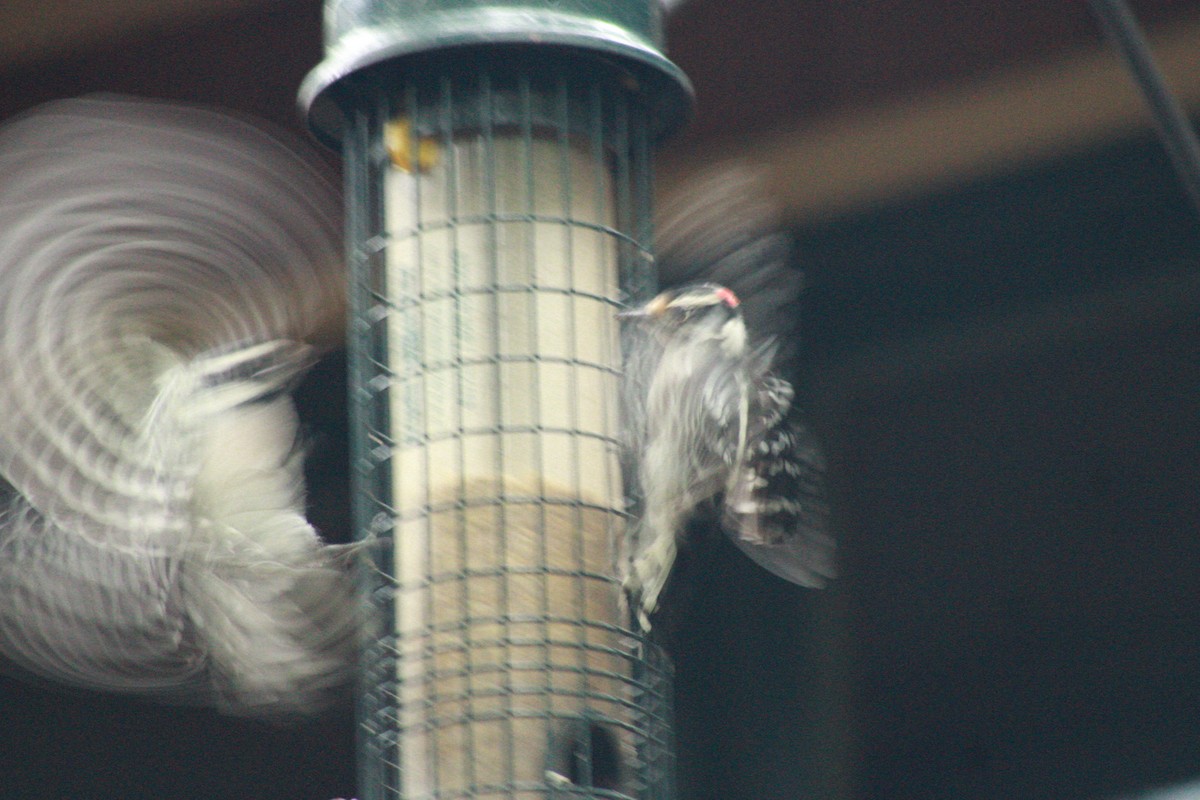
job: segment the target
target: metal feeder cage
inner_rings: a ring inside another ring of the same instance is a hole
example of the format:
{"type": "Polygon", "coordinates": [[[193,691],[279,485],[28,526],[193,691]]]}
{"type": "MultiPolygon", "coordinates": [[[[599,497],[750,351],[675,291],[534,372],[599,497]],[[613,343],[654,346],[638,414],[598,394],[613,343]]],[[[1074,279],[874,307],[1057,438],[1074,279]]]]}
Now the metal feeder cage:
{"type": "Polygon", "coordinates": [[[632,476],[620,456],[620,336],[617,300],[642,300],[653,291],[650,152],[653,140],[680,122],[690,100],[686,80],[657,52],[657,7],[650,2],[380,3],[330,3],[327,8],[328,57],[307,80],[300,97],[318,134],[341,146],[345,159],[351,295],[350,357],[358,536],[374,543],[362,584],[376,627],[366,639],[359,701],[360,791],[363,800],[582,797],[669,800],[674,794],[670,661],[630,625],[616,574],[632,476]]]}

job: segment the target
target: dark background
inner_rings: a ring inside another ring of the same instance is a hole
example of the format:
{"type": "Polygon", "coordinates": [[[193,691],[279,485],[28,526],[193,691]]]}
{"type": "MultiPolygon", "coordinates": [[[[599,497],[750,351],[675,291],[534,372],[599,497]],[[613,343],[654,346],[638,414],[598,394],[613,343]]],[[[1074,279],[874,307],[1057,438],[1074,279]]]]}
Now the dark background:
{"type": "MultiPolygon", "coordinates": [[[[1200,382],[1200,228],[1143,116],[1120,126],[1083,119],[1058,139],[962,166],[931,167],[901,186],[883,172],[864,195],[840,196],[838,176],[871,166],[835,163],[832,181],[787,179],[786,194],[808,287],[803,299],[805,397],[828,450],[845,577],[828,593],[804,592],[762,573],[725,545],[685,573],[694,584],[676,649],[680,800],[791,800],[809,796],[890,799],[1101,798],[1200,776],[1200,382]]],[[[976,85],[985,94],[1013,75],[1102,47],[1084,3],[925,2],[895,0],[850,3],[690,0],[670,21],[671,54],[694,79],[700,100],[695,124],[663,153],[663,184],[678,185],[696,168],[733,155],[770,162],[829,118],[847,120],[846,143],[871,133],[878,107],[902,109],[976,85]]],[[[352,712],[348,704],[298,726],[284,727],[0,678],[0,794],[18,799],[325,800],[354,793],[352,712]]],[[[201,101],[246,111],[298,128],[293,98],[302,76],[320,59],[320,7],[314,0],[198,2],[188,15],[112,0],[112,22],[100,36],[74,32],[0,57],[0,118],[48,99],[101,90],[201,101]]],[[[307,380],[299,404],[315,438],[309,478],[313,519],[331,539],[347,538],[342,366],[334,356],[307,380]]],[[[0,13],[4,30],[56,30],[71,4],[16,2],[0,13]]],[[[1155,33],[1197,29],[1194,2],[1134,3],[1155,33]]],[[[883,154],[880,165],[938,164],[935,142],[883,154]]],[[[939,131],[949,143],[988,134],[971,125],[968,102],[962,128],[939,131]]],[[[1054,115],[1055,110],[1014,105],[1012,115],[1054,115]]],[[[838,138],[815,139],[837,152],[838,138]]]]}

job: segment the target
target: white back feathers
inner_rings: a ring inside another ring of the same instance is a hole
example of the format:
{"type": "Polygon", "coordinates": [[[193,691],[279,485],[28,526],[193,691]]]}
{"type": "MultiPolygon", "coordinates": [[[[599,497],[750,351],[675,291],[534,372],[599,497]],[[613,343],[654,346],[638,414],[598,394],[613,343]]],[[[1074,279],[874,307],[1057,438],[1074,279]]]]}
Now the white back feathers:
{"type": "Polygon", "coordinates": [[[340,336],[344,311],[338,192],[316,161],[252,123],[200,109],[101,96],[49,104],[0,129],[0,477],[11,487],[0,521],[0,655],[36,673],[92,687],[163,692],[170,698],[211,700],[237,712],[277,714],[317,707],[348,675],[357,627],[351,582],[338,550],[325,546],[303,516],[302,456],[290,391],[320,348],[340,336]]]}

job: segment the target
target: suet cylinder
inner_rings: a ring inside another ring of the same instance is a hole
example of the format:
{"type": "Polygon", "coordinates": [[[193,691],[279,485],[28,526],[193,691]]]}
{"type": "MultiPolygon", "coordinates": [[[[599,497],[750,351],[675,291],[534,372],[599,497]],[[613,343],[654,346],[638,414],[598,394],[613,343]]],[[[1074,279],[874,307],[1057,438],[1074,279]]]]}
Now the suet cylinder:
{"type": "Polygon", "coordinates": [[[553,797],[671,798],[670,665],[657,649],[630,629],[616,568],[626,518],[619,420],[620,349],[616,313],[621,299],[646,297],[652,289],[650,145],[687,106],[687,84],[657,49],[657,10],[649,3],[330,3],[328,59],[306,81],[301,98],[319,135],[340,142],[345,156],[352,319],[350,337],[359,537],[377,542],[363,583],[378,624],[366,649],[360,708],[361,793],[364,798],[553,797]]]}

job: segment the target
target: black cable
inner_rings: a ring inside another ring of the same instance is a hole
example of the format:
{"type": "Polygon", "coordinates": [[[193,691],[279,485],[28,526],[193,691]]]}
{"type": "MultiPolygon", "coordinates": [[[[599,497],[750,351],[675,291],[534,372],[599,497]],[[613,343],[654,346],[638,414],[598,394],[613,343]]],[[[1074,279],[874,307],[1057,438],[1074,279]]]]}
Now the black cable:
{"type": "Polygon", "coordinates": [[[1160,137],[1178,175],[1198,214],[1200,214],[1200,142],[1185,112],[1166,84],[1162,74],[1155,63],[1146,39],[1127,3],[1120,0],[1089,0],[1092,10],[1098,18],[1105,34],[1126,60],[1133,77],[1149,104],[1157,125],[1160,137]]]}

